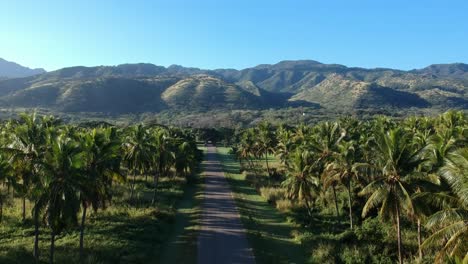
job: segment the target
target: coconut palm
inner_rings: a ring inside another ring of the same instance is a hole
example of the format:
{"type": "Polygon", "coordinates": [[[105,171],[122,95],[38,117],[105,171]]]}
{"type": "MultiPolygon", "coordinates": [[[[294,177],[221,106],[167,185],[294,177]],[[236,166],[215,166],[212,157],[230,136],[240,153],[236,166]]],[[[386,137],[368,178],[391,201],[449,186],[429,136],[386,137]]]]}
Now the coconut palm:
{"type": "Polygon", "coordinates": [[[23,221],[25,218],[26,198],[29,197],[34,203],[33,211],[34,231],[35,236],[33,252],[36,262],[39,258],[39,212],[40,208],[37,203],[44,190],[42,180],[39,176],[43,162],[43,155],[46,149],[46,140],[52,129],[51,118],[46,117],[38,118],[35,113],[29,115],[25,114],[20,114],[20,120],[13,126],[12,143],[3,150],[10,155],[15,172],[19,175],[20,180],[16,182],[16,189],[22,198],[23,202],[23,221]]]}
{"type": "Polygon", "coordinates": [[[278,142],[276,148],[275,154],[277,155],[280,160],[281,164],[282,164],[287,167],[288,157],[290,153],[295,147],[292,137],[293,134],[292,131],[284,126],[280,126],[277,131],[277,136],[278,142]]]}
{"type": "Polygon", "coordinates": [[[306,144],[307,148],[314,152],[316,154],[315,165],[317,169],[319,174],[321,174],[332,156],[337,150],[338,145],[341,141],[346,135],[346,131],[340,127],[338,122],[329,123],[331,122],[323,122],[316,126],[311,137],[308,139],[306,144]]]}
{"type": "MultiPolygon", "coordinates": [[[[0,155],[0,184],[8,184],[12,181],[13,175],[13,169],[10,164],[9,160],[6,159],[4,155],[0,155]]],[[[4,200],[6,196],[5,194],[1,192],[1,188],[0,190],[0,223],[1,223],[3,216],[3,208],[4,200]]]]}
{"type": "Polygon", "coordinates": [[[275,153],[276,142],[276,138],[274,132],[274,130],[271,124],[266,122],[262,122],[258,127],[258,136],[257,134],[258,143],[257,152],[259,156],[264,156],[266,166],[268,175],[271,175],[268,159],[268,155],[271,154],[275,153]]]}
{"type": "Polygon", "coordinates": [[[450,185],[450,192],[431,194],[432,201],[439,205],[440,210],[428,218],[426,226],[431,229],[436,230],[431,236],[424,241],[423,247],[443,245],[436,257],[436,261],[440,263],[444,262],[446,256],[453,257],[457,257],[463,259],[463,263],[468,262],[468,180],[468,148],[465,147],[460,149],[450,152],[444,160],[444,164],[439,171],[440,176],[450,185]]]}
{"type": "Polygon", "coordinates": [[[317,177],[312,173],[313,169],[310,164],[310,161],[312,157],[311,153],[307,151],[302,151],[298,149],[292,154],[287,171],[286,180],[283,181],[282,186],[286,188],[288,197],[293,200],[299,201],[304,203],[307,209],[309,216],[311,216],[312,210],[311,203],[313,200],[315,195],[317,195],[319,186],[319,181],[317,177]]]}
{"type": "Polygon", "coordinates": [[[120,172],[120,166],[121,156],[119,152],[120,148],[120,142],[114,138],[115,128],[103,128],[99,129],[94,129],[86,133],[80,133],[80,140],[83,151],[84,164],[82,170],[83,174],[81,178],[80,187],[80,198],[82,210],[82,214],[80,228],[80,257],[83,258],[84,240],[84,233],[87,209],[91,205],[95,212],[100,208],[105,208],[106,200],[111,200],[111,187],[113,181],[123,182],[124,178],[120,172]]]}
{"type": "Polygon", "coordinates": [[[359,157],[358,156],[357,150],[353,141],[345,142],[347,141],[342,141],[338,147],[338,152],[331,157],[335,160],[327,165],[322,175],[322,179],[324,184],[323,188],[327,189],[330,185],[333,189],[336,209],[338,215],[338,207],[336,203],[335,185],[342,184],[346,188],[348,196],[349,218],[350,224],[350,228],[353,229],[352,197],[352,179],[358,179],[359,171],[369,166],[368,163],[358,162],[359,157]]]}
{"type": "Polygon", "coordinates": [[[153,194],[152,203],[154,205],[156,201],[157,188],[160,176],[167,176],[169,170],[172,165],[174,159],[173,144],[173,140],[170,136],[167,130],[163,129],[159,129],[154,131],[153,132],[153,144],[152,148],[154,149],[152,163],[154,168],[153,181],[154,187],[153,185],[154,190],[153,194]]]}
{"type": "Polygon", "coordinates": [[[375,134],[374,148],[377,160],[377,165],[380,170],[381,176],[377,178],[365,187],[360,193],[360,195],[370,195],[367,200],[362,212],[364,218],[370,210],[381,204],[379,214],[382,220],[394,219],[397,231],[398,254],[399,264],[403,263],[400,219],[402,212],[412,216],[414,213],[413,201],[411,197],[412,189],[408,182],[421,162],[421,149],[413,149],[410,134],[406,133],[400,128],[391,129],[388,133],[382,128],[379,132],[375,134]]]}
{"type": "Polygon", "coordinates": [[[77,224],[77,216],[80,206],[79,193],[83,180],[81,179],[84,160],[84,154],[80,145],[66,134],[63,133],[56,137],[52,137],[49,143],[51,147],[45,156],[45,169],[43,179],[45,189],[38,201],[37,207],[45,210],[45,217],[51,230],[50,259],[50,263],[54,263],[55,242],[55,238],[62,230],[68,226],[73,226],[77,224]]]}
{"type": "Polygon", "coordinates": [[[152,157],[154,153],[150,134],[147,128],[140,124],[129,128],[128,134],[125,138],[123,144],[125,153],[124,160],[126,161],[128,169],[130,170],[133,175],[133,181],[131,185],[131,189],[130,200],[133,200],[134,191],[136,182],[136,174],[140,175],[143,173],[147,173],[151,165],[152,157]]]}
{"type": "Polygon", "coordinates": [[[238,155],[241,161],[242,160],[246,160],[249,165],[250,169],[255,171],[254,161],[254,158],[258,158],[258,152],[259,154],[258,148],[259,144],[256,143],[256,138],[257,134],[256,129],[252,128],[250,128],[245,131],[242,136],[240,145],[238,149],[238,155]]]}

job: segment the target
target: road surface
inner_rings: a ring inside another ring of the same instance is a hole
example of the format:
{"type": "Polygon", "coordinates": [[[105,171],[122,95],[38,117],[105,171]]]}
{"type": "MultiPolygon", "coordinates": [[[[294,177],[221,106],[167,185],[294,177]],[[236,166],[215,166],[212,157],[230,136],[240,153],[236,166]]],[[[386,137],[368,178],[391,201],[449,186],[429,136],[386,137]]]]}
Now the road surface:
{"type": "Polygon", "coordinates": [[[245,231],[241,222],[239,213],[237,209],[228,184],[223,173],[222,166],[217,159],[215,147],[208,146],[204,163],[205,179],[204,194],[202,206],[201,227],[200,233],[198,239],[198,264],[222,264],[226,263],[255,264],[254,256],[246,238],[245,231]]]}

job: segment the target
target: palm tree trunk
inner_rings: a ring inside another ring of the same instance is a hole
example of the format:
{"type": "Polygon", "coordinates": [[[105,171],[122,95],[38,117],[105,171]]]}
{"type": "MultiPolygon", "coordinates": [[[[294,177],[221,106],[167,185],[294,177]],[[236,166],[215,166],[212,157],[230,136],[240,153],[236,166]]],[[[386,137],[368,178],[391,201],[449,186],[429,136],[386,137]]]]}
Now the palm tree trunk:
{"type": "Polygon", "coordinates": [[[398,251],[399,260],[399,264],[403,264],[402,255],[402,247],[400,221],[400,210],[398,202],[397,202],[395,206],[396,211],[396,215],[397,233],[398,251]]]}
{"type": "Polygon", "coordinates": [[[419,261],[423,260],[422,259],[422,248],[421,243],[422,245],[421,238],[421,221],[419,217],[417,220],[418,237],[418,245],[419,261]]]}
{"type": "Polygon", "coordinates": [[[351,181],[348,182],[348,188],[347,186],[348,192],[348,200],[349,212],[350,228],[353,229],[353,221],[352,208],[351,191],[351,181]]]}
{"type": "Polygon", "coordinates": [[[339,213],[338,203],[337,201],[336,192],[335,185],[332,185],[332,187],[334,198],[335,206],[336,210],[336,214],[338,218],[338,221],[340,216],[339,213]]]}
{"type": "Polygon", "coordinates": [[[2,222],[3,214],[3,201],[1,195],[0,197],[0,223],[2,222]]]}
{"type": "Polygon", "coordinates": [[[254,165],[252,160],[249,156],[248,161],[250,168],[251,171],[254,171],[254,165]]]}
{"type": "Polygon", "coordinates": [[[309,217],[312,217],[312,212],[308,199],[305,199],[305,203],[308,213],[309,217]]]}
{"type": "Polygon", "coordinates": [[[268,176],[270,176],[270,172],[268,160],[268,152],[265,153],[265,158],[267,170],[268,176]]]}
{"type": "Polygon", "coordinates": [[[133,201],[134,193],[135,186],[136,182],[136,173],[137,172],[133,171],[133,182],[131,184],[131,188],[130,201],[133,201]]]}
{"type": "Polygon", "coordinates": [[[55,243],[55,233],[52,229],[51,233],[51,237],[50,252],[50,258],[49,263],[52,264],[54,263],[54,259],[55,243]]]}
{"type": "Polygon", "coordinates": [[[34,209],[34,224],[35,230],[34,232],[35,236],[34,243],[33,254],[37,263],[39,262],[39,214],[37,206],[38,206],[36,201],[34,209]]]}
{"type": "Polygon", "coordinates": [[[26,197],[23,196],[22,201],[22,221],[24,222],[26,218],[26,197]]]}
{"type": "Polygon", "coordinates": [[[158,173],[155,173],[153,181],[154,181],[154,189],[153,196],[151,204],[154,205],[156,201],[157,189],[159,176],[158,173]]]}
{"type": "Polygon", "coordinates": [[[83,260],[84,254],[84,232],[86,215],[87,207],[86,203],[83,203],[83,209],[81,221],[80,232],[80,250],[79,248],[80,254],[80,259],[83,260]]]}

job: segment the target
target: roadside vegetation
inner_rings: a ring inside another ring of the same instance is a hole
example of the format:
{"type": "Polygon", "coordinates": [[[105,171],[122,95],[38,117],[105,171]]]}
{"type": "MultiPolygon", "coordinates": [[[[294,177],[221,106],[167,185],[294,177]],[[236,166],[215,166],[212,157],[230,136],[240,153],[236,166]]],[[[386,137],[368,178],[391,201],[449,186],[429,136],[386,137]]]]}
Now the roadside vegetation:
{"type": "Polygon", "coordinates": [[[52,116],[41,116],[22,114],[18,120],[10,120],[2,124],[0,130],[0,263],[140,263],[157,262],[161,257],[166,244],[179,234],[184,234],[184,227],[175,229],[174,225],[196,225],[196,204],[194,198],[198,188],[194,186],[198,181],[197,173],[203,153],[197,148],[194,135],[189,131],[159,126],[136,125],[127,127],[115,127],[105,123],[89,123],[78,125],[65,124],[52,116]],[[187,221],[179,219],[177,207],[191,207],[186,213],[187,221]]]}
{"type": "MultiPolygon", "coordinates": [[[[224,171],[230,185],[240,213],[242,222],[247,232],[248,240],[254,252],[256,263],[306,263],[309,257],[304,249],[299,242],[294,240],[293,234],[299,232],[301,226],[288,221],[285,215],[275,209],[274,205],[267,202],[257,191],[255,187],[249,180],[245,178],[246,174],[240,173],[239,163],[236,161],[235,156],[229,153],[229,148],[223,147],[217,147],[218,155],[222,163],[224,171]]],[[[273,163],[274,160],[270,158],[273,163]]]]}
{"type": "MultiPolygon", "coordinates": [[[[403,120],[395,120],[382,116],[363,121],[352,118],[343,118],[335,122],[323,122],[310,126],[274,126],[266,122],[237,133],[238,144],[231,150],[232,156],[223,156],[225,168],[229,175],[247,229],[256,231],[259,238],[265,237],[263,242],[272,244],[274,234],[283,230],[285,224],[298,248],[303,248],[309,255],[311,263],[468,263],[468,144],[467,139],[468,121],[462,112],[451,111],[436,117],[410,117],[403,120]],[[278,224],[261,223],[265,214],[278,215],[278,224]],[[236,157],[238,164],[234,166],[230,157],[236,157]],[[266,224],[273,229],[263,234],[266,224]],[[265,200],[272,205],[266,207],[265,200]],[[259,226],[251,227],[257,221],[259,226]]],[[[262,250],[262,245],[250,233],[250,240],[256,254],[262,250]]],[[[281,249],[271,249],[270,254],[281,254],[281,249]]],[[[260,263],[268,263],[260,252],[260,263]]],[[[287,263],[280,258],[276,258],[278,262],[287,263]]]]}

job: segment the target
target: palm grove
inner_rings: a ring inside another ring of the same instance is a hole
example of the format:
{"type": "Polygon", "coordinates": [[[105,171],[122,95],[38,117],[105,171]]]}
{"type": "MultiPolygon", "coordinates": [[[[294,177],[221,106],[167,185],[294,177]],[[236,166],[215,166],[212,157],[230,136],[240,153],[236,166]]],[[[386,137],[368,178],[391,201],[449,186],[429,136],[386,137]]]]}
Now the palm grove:
{"type": "Polygon", "coordinates": [[[326,246],[334,241],[334,247],[343,249],[317,261],[346,262],[368,262],[391,263],[396,259],[400,263],[413,261],[422,262],[468,261],[468,121],[462,112],[451,111],[437,117],[411,117],[397,121],[382,116],[363,121],[352,118],[343,118],[336,122],[325,122],[312,126],[289,127],[285,125],[275,127],[265,122],[245,130],[238,135],[240,144],[234,149],[241,166],[258,189],[269,200],[277,203],[277,208],[285,200],[290,203],[295,221],[300,223],[313,234],[309,238],[303,234],[303,245],[309,239],[313,248],[312,255],[320,255],[318,245],[326,246]],[[333,230],[338,226],[349,225],[341,230],[324,235],[314,233],[319,227],[313,223],[325,223],[327,230],[333,230]],[[268,162],[273,154],[280,164],[273,168],[268,162]],[[328,221],[330,215],[334,215],[334,221],[328,221]]]}
{"type": "Polygon", "coordinates": [[[34,243],[32,250],[35,260],[39,260],[40,232],[50,232],[50,243],[49,262],[54,263],[55,238],[65,230],[79,228],[79,250],[81,259],[84,253],[86,222],[89,211],[105,210],[113,201],[114,189],[120,185],[128,185],[131,191],[127,200],[128,206],[136,206],[137,201],[136,177],[144,175],[146,181],[150,182],[154,191],[151,204],[158,198],[157,188],[160,178],[174,175],[185,177],[189,180],[201,160],[201,153],[197,148],[193,134],[189,131],[169,128],[156,125],[150,126],[138,125],[121,128],[103,124],[69,125],[63,124],[57,119],[51,116],[41,116],[22,114],[19,120],[10,120],[3,123],[1,128],[0,179],[0,222],[2,218],[3,208],[11,199],[19,197],[22,201],[22,222],[31,217],[34,227],[33,237],[34,243]],[[31,203],[32,211],[26,211],[27,203],[31,203]]]}

